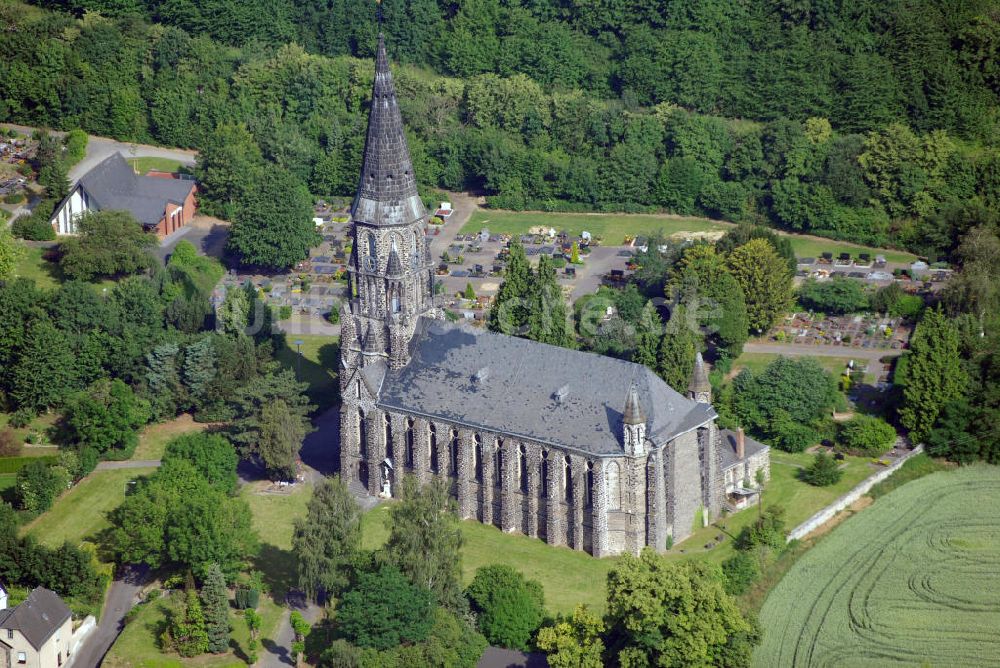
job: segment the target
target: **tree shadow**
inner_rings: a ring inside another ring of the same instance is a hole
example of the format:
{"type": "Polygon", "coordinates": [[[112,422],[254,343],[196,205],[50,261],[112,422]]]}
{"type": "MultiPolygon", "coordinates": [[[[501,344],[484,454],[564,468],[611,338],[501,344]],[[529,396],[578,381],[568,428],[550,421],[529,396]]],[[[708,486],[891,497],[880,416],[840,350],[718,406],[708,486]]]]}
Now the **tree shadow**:
{"type": "Polygon", "coordinates": [[[279,645],[270,639],[263,639],[261,643],[262,647],[271,654],[277,657],[280,663],[294,666],[296,664],[291,657],[288,649],[279,645]]]}
{"type": "Polygon", "coordinates": [[[264,543],[253,560],[253,567],[263,574],[265,583],[271,593],[272,598],[279,603],[286,600],[290,591],[297,585],[296,560],[294,553],[290,550],[284,550],[273,545],[264,543]]]}

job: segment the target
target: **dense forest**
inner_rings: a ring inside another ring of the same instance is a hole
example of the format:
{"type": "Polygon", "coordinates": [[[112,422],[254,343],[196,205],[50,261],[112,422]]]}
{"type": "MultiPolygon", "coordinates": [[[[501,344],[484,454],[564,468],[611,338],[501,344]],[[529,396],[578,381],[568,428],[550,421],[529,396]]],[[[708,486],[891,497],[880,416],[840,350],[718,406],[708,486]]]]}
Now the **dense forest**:
{"type": "MultiPolygon", "coordinates": [[[[679,0],[650,2],[548,0],[447,2],[402,0],[384,3],[384,23],[418,176],[425,187],[483,190],[494,206],[510,208],[636,210],[659,209],[755,222],[859,241],[897,244],[936,258],[954,253],[962,232],[989,221],[1000,200],[1000,156],[997,151],[1000,80],[1000,14],[989,0],[854,0],[773,0],[757,3],[679,0]]],[[[244,125],[273,169],[285,169],[319,195],[351,194],[359,165],[375,39],[375,4],[348,0],[255,0],[109,0],[39,1],[46,9],[4,0],[1,4],[0,120],[85,130],[130,140],[203,148],[225,125],[244,125]]]]}

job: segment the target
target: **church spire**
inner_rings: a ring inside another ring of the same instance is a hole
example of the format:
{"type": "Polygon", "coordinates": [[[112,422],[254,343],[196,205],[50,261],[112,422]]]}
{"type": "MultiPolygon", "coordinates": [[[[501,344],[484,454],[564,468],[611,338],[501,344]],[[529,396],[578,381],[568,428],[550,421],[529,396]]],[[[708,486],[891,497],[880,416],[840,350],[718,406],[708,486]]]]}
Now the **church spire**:
{"type": "Polygon", "coordinates": [[[701,352],[697,352],[690,383],[688,389],[688,395],[691,399],[700,403],[711,403],[711,395],[712,389],[707,370],[701,352]]]}
{"type": "Polygon", "coordinates": [[[375,76],[359,185],[353,212],[355,221],[378,225],[405,225],[424,217],[426,213],[417,192],[416,181],[405,135],[383,36],[380,31],[378,38],[375,76]]]}

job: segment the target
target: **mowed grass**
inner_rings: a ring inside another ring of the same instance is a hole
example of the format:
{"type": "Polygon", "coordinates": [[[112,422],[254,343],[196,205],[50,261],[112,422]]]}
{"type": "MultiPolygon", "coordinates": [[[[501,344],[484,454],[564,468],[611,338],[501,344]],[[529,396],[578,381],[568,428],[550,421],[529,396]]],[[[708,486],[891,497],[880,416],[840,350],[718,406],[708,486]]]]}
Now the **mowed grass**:
{"type": "Polygon", "coordinates": [[[167,443],[172,439],[183,434],[199,432],[207,429],[209,425],[195,422],[190,415],[185,414],[169,421],[148,426],[141,434],[139,443],[131,459],[145,461],[162,459],[167,443]]]}
{"type": "MultiPolygon", "coordinates": [[[[669,236],[681,232],[724,232],[732,228],[733,224],[704,218],[679,216],[667,214],[629,214],[518,212],[498,210],[477,210],[461,229],[460,233],[474,233],[486,228],[495,233],[526,234],[531,227],[544,226],[566,231],[572,235],[578,235],[585,230],[603,239],[603,245],[622,245],[625,236],[648,236],[659,233],[669,236]]],[[[908,263],[916,259],[915,255],[901,251],[882,249],[846,242],[779,232],[790,238],[796,255],[800,257],[818,257],[825,251],[837,255],[846,252],[855,257],[860,253],[883,254],[889,262],[908,263]]]]}
{"type": "Polygon", "coordinates": [[[312,495],[312,484],[298,483],[287,492],[275,493],[267,491],[271,483],[261,481],[244,485],[240,490],[241,497],[247,501],[251,509],[254,529],[260,539],[260,552],[253,566],[262,572],[275,598],[282,599],[287,590],[296,584],[296,559],[291,547],[295,519],[305,517],[307,504],[312,495]]]}
{"type": "MultiPolygon", "coordinates": [[[[578,603],[584,603],[602,613],[606,607],[606,576],[617,561],[614,557],[601,559],[564,547],[552,547],[539,540],[516,534],[505,534],[496,528],[473,521],[463,521],[461,527],[465,543],[462,554],[463,581],[467,584],[480,566],[499,563],[509,565],[542,584],[547,610],[556,613],[570,613],[578,603]]],[[[788,529],[800,523],[847,491],[876,470],[862,458],[847,457],[843,479],[836,485],[825,488],[813,487],[797,480],[798,471],[812,460],[809,454],[789,454],[772,450],[771,479],[765,487],[764,505],[780,504],[785,508],[788,529]]],[[[757,508],[748,508],[697,531],[666,554],[669,559],[695,559],[717,564],[734,555],[733,538],[757,517],[757,508]]],[[[384,503],[363,515],[363,546],[369,549],[381,547],[388,537],[389,504],[384,503]]]]}
{"type": "Polygon", "coordinates": [[[626,236],[648,236],[660,233],[668,236],[680,232],[724,232],[732,226],[709,219],[666,215],[562,213],[532,212],[518,212],[494,210],[480,210],[475,212],[461,229],[460,233],[475,233],[487,228],[493,233],[526,234],[531,227],[542,226],[566,232],[577,237],[584,231],[589,231],[593,236],[602,238],[603,245],[622,245],[626,236]]]}
{"type": "MultiPolygon", "coordinates": [[[[159,598],[142,607],[137,615],[125,628],[101,664],[106,668],[180,668],[188,666],[207,668],[228,668],[246,665],[249,636],[242,614],[235,610],[230,610],[230,623],[232,630],[230,652],[220,655],[207,654],[191,658],[183,658],[172,652],[164,653],[160,648],[160,636],[165,628],[170,613],[179,609],[183,601],[184,591],[176,591],[168,598],[159,598]]],[[[272,637],[283,614],[283,609],[266,596],[261,598],[257,611],[262,615],[261,631],[258,642],[272,637]]]]}
{"type": "MultiPolygon", "coordinates": [[[[797,359],[808,357],[816,361],[821,367],[835,376],[839,376],[852,358],[848,356],[842,357],[835,357],[804,355],[781,355],[773,353],[761,353],[745,352],[733,362],[732,371],[734,375],[744,368],[748,369],[755,374],[762,372],[769,364],[780,357],[793,357],[797,359]]],[[[864,360],[856,360],[854,365],[864,364],[864,360]]]]}
{"type": "Polygon", "coordinates": [[[169,158],[157,157],[140,157],[134,158],[128,157],[127,160],[139,174],[144,175],[150,171],[153,170],[175,173],[179,172],[190,173],[190,167],[185,166],[181,161],[169,158]]]}
{"type": "Polygon", "coordinates": [[[339,389],[337,375],[339,356],[339,337],[323,335],[290,335],[285,336],[285,345],[276,351],[276,357],[281,366],[296,372],[301,381],[308,383],[307,393],[311,402],[317,406],[316,414],[321,413],[333,405],[338,399],[339,389]],[[295,340],[302,340],[300,361],[295,340]]]}
{"type": "Polygon", "coordinates": [[[21,529],[23,534],[31,534],[42,544],[55,548],[66,541],[76,544],[95,537],[102,530],[110,526],[105,515],[124,501],[125,486],[128,482],[152,472],[153,468],[139,468],[104,471],[96,471],[58,498],[52,508],[21,529]]]}
{"type": "Polygon", "coordinates": [[[44,289],[55,288],[62,280],[62,274],[57,264],[48,260],[44,256],[48,251],[42,248],[32,247],[19,242],[23,250],[21,257],[15,267],[14,276],[33,280],[37,288],[44,289]]]}
{"type": "Polygon", "coordinates": [[[978,666],[995,664],[1000,652],[1000,606],[997,597],[1000,585],[1000,468],[981,465],[930,474],[877,499],[871,507],[847,519],[801,558],[770,593],[759,616],[765,630],[763,644],[753,653],[755,666],[884,666],[889,665],[978,666]]]}
{"type": "MultiPolygon", "coordinates": [[[[45,413],[34,418],[27,426],[20,428],[12,428],[16,440],[21,446],[17,456],[25,457],[40,456],[53,456],[58,454],[58,447],[48,442],[47,433],[59,416],[55,413],[45,413]],[[33,432],[40,436],[44,443],[28,444],[24,442],[25,437],[33,432]]],[[[11,414],[0,412],[0,430],[7,428],[11,414]]]]}

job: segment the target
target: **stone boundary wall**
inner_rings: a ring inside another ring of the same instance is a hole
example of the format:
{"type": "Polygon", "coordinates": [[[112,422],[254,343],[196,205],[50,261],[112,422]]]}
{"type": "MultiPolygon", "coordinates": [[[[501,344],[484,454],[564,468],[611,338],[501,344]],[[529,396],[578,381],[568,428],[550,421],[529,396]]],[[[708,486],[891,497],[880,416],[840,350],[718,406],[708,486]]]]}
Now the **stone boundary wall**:
{"type": "Polygon", "coordinates": [[[800,539],[817,529],[869,491],[876,484],[885,479],[899,468],[912,457],[923,452],[923,446],[918,444],[912,451],[901,458],[888,467],[868,477],[852,489],[796,527],[789,532],[787,542],[800,539]]]}

